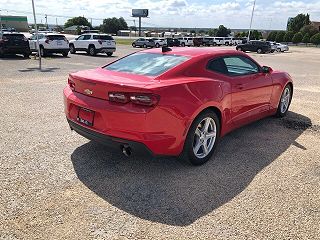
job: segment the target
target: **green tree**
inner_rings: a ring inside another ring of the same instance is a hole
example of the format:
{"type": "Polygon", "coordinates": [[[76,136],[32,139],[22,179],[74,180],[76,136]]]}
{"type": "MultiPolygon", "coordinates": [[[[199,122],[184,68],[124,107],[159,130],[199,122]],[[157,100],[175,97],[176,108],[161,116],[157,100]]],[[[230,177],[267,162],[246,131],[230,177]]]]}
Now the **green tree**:
{"type": "Polygon", "coordinates": [[[67,20],[67,21],[64,25],[65,28],[75,25],[80,26],[87,26],[91,28],[89,29],[92,29],[92,25],[91,24],[88,20],[87,18],[79,16],[80,17],[75,17],[67,20]]]}
{"type": "Polygon", "coordinates": [[[301,32],[296,33],[293,37],[292,40],[293,43],[298,43],[302,42],[303,36],[301,32]]]}
{"type": "Polygon", "coordinates": [[[262,33],[256,30],[253,30],[250,34],[250,40],[257,40],[262,39],[262,33]]]}
{"type": "Polygon", "coordinates": [[[320,43],[320,33],[318,33],[314,35],[310,38],[310,42],[316,45],[319,45],[320,43]]]}
{"type": "Polygon", "coordinates": [[[308,43],[310,42],[310,37],[309,33],[306,33],[303,38],[302,41],[302,42],[307,44],[308,43]]]}
{"type": "Polygon", "coordinates": [[[211,36],[217,36],[218,29],[211,29],[208,31],[208,35],[211,36]]]}
{"type": "Polygon", "coordinates": [[[224,25],[220,25],[216,33],[216,36],[219,37],[227,37],[231,32],[231,30],[226,28],[224,25]]]}
{"type": "Polygon", "coordinates": [[[277,33],[277,31],[272,31],[268,34],[267,41],[275,41],[277,33]]]}
{"type": "Polygon", "coordinates": [[[277,42],[283,42],[284,41],[285,31],[278,31],[276,35],[275,40],[277,42]]]}
{"type": "Polygon", "coordinates": [[[310,18],[309,14],[298,14],[297,16],[293,18],[288,22],[287,29],[288,31],[292,31],[296,33],[299,32],[300,29],[306,25],[307,25],[311,24],[310,19],[310,18]]]}
{"type": "Polygon", "coordinates": [[[290,31],[287,31],[284,36],[283,41],[286,42],[291,42],[292,39],[294,35],[294,32],[290,31]]]}
{"type": "Polygon", "coordinates": [[[304,35],[308,33],[311,37],[312,36],[319,32],[317,28],[315,26],[311,25],[306,25],[300,29],[300,32],[304,35]]]}
{"type": "Polygon", "coordinates": [[[101,25],[100,26],[100,30],[105,33],[118,34],[116,33],[120,30],[124,30],[128,29],[128,26],[124,19],[122,17],[118,18],[114,17],[112,18],[108,18],[103,20],[103,24],[101,25]]]}

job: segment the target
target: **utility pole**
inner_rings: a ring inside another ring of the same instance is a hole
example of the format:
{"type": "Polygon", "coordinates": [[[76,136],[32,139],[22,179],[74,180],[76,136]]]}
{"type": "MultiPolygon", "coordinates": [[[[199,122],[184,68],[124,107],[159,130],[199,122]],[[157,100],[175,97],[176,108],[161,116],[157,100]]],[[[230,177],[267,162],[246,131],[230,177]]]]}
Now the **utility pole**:
{"type": "Polygon", "coordinates": [[[48,30],[47,16],[47,14],[45,14],[45,21],[46,29],[48,30]]]}
{"type": "Polygon", "coordinates": [[[247,41],[249,42],[250,41],[250,37],[252,26],[253,18],[255,7],[256,0],[254,0],[252,12],[251,16],[250,27],[249,29],[247,41]]]}
{"type": "Polygon", "coordinates": [[[139,37],[141,37],[141,17],[139,17],[139,37]]]}
{"type": "Polygon", "coordinates": [[[36,19],[36,14],[35,9],[34,0],[32,0],[32,6],[33,10],[34,22],[36,34],[37,43],[37,47],[39,60],[39,69],[42,70],[41,55],[39,45],[39,40],[38,29],[36,19]]]}
{"type": "Polygon", "coordinates": [[[0,39],[2,39],[2,22],[1,9],[0,11],[0,36],[1,34],[0,39]]]}

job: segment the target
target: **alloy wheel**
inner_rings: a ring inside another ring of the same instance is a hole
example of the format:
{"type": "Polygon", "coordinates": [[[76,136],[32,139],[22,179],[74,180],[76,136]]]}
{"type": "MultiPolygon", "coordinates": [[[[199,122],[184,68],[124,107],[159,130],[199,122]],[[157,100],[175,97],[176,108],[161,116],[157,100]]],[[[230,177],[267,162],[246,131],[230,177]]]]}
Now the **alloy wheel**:
{"type": "Polygon", "coordinates": [[[194,135],[193,148],[193,152],[197,158],[205,158],[211,151],[215,143],[216,138],[217,134],[217,129],[215,121],[210,117],[206,117],[199,123],[196,129],[194,135]]]}
{"type": "Polygon", "coordinates": [[[289,87],[286,87],[282,95],[281,100],[280,106],[280,110],[282,114],[286,112],[288,109],[291,97],[291,92],[289,87]]]}

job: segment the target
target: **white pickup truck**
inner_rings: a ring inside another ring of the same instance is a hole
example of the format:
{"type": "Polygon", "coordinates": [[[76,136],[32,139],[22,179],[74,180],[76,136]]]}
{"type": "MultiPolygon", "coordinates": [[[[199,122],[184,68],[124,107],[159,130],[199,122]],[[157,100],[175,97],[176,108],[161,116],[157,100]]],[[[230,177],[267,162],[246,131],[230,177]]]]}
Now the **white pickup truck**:
{"type": "Polygon", "coordinates": [[[87,33],[89,34],[84,34],[79,36],[79,37],[74,40],[71,40],[69,44],[70,49],[70,53],[74,54],[77,51],[86,51],[89,55],[94,56],[98,53],[105,53],[109,56],[112,56],[113,52],[117,51],[116,50],[116,43],[112,36],[105,34],[87,33]]]}

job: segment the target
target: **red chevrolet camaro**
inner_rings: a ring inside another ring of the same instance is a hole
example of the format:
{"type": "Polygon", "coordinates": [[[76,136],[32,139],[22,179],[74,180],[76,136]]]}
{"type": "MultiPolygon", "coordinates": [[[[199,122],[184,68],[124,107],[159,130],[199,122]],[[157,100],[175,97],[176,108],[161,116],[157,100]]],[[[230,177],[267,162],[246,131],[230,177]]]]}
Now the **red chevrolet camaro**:
{"type": "Polygon", "coordinates": [[[270,67],[262,66],[246,54],[235,50],[222,50],[215,48],[165,48],[159,49],[154,49],[138,52],[127,56],[105,66],[96,69],[77,72],[69,75],[68,84],[64,91],[65,111],[70,128],[86,138],[104,143],[110,147],[118,149],[128,156],[132,153],[137,154],[145,152],[155,155],[161,155],[182,156],[192,164],[197,165],[203,164],[210,159],[220,138],[232,130],[249,123],[267,116],[276,115],[282,118],[287,112],[291,101],[293,90],[293,84],[290,75],[284,72],[274,71],[270,67]]]}

